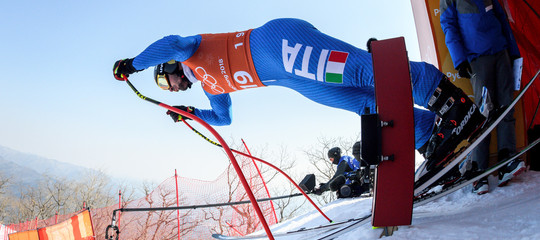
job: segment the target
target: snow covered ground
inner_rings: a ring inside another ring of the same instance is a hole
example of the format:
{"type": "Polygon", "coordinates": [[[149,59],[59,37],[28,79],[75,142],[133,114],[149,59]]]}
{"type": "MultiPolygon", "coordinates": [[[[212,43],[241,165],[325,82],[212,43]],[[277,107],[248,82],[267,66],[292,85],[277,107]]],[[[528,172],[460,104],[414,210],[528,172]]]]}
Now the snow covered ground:
{"type": "MultiPolygon", "coordinates": [[[[438,200],[414,208],[412,226],[402,226],[390,237],[384,239],[540,239],[540,172],[528,171],[513,179],[507,187],[497,188],[497,177],[490,177],[490,193],[481,196],[471,193],[471,186],[466,187],[438,200]]],[[[321,208],[332,220],[337,221],[364,216],[371,211],[372,198],[356,199],[337,200],[321,208]]],[[[285,222],[272,226],[272,233],[278,233],[293,230],[303,227],[311,227],[328,223],[321,215],[314,211],[285,222]]],[[[354,230],[337,238],[341,240],[360,239],[378,239],[383,229],[372,229],[371,222],[358,227],[354,230]]],[[[277,239],[315,239],[315,236],[304,235],[277,239]]]]}

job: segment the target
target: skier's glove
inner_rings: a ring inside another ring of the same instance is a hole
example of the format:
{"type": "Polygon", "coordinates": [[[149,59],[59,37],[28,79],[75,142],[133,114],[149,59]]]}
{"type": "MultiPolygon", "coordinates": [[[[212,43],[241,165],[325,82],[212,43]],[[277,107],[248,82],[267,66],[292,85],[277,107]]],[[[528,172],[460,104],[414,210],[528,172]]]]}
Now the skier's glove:
{"type": "Polygon", "coordinates": [[[468,61],[465,61],[463,62],[457,66],[456,70],[458,70],[459,75],[462,77],[467,78],[471,78],[471,74],[472,72],[471,67],[468,61]]]}
{"type": "Polygon", "coordinates": [[[124,59],[116,61],[113,67],[113,74],[116,80],[125,81],[129,76],[129,75],[139,71],[134,68],[132,64],[133,60],[133,58],[127,58],[129,59],[124,59]]]}
{"type": "Polygon", "coordinates": [[[312,192],[314,194],[318,195],[322,195],[323,191],[324,192],[321,188],[325,185],[327,184],[325,183],[319,183],[319,187],[315,187],[312,192]]]}
{"type": "MultiPolygon", "coordinates": [[[[168,110],[167,113],[173,120],[174,122],[178,122],[182,120],[183,119],[187,120],[191,120],[191,118],[186,117],[179,114],[170,110],[168,110]]],[[[187,106],[180,105],[182,106],[172,106],[174,107],[187,112],[193,114],[195,108],[191,106],[187,106]]]]}
{"type": "Polygon", "coordinates": [[[322,196],[323,191],[319,188],[315,188],[312,193],[320,196],[321,194],[322,196]]]}

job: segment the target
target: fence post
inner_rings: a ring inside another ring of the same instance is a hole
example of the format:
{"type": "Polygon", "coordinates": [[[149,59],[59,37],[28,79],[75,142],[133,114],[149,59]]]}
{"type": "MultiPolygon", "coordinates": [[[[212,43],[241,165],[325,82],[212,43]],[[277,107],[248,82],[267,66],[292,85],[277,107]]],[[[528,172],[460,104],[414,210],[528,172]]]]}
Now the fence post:
{"type": "MultiPolygon", "coordinates": [[[[118,208],[121,209],[122,207],[122,194],[120,189],[119,192],[119,204],[118,208]]],[[[121,216],[122,212],[120,211],[118,211],[118,219],[117,224],[118,222],[117,226],[119,230],[120,228],[121,216]]]]}
{"type": "MultiPolygon", "coordinates": [[[[176,195],[177,207],[179,207],[179,199],[178,182],[178,178],[177,171],[175,168],[175,179],[176,191],[176,195]]],[[[177,229],[178,233],[178,240],[180,240],[180,212],[179,214],[180,210],[178,208],[177,211],[177,221],[178,225],[177,229]]]]}

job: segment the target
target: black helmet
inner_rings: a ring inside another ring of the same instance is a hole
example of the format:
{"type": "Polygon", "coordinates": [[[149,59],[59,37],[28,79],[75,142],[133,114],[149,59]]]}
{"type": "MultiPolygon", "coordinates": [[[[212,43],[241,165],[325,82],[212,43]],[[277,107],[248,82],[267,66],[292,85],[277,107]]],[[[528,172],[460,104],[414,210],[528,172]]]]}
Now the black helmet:
{"type": "Polygon", "coordinates": [[[373,38],[368,39],[367,44],[366,42],[367,48],[368,53],[371,53],[372,51],[371,44],[373,41],[377,41],[377,39],[372,37],[373,38]]]}
{"type": "Polygon", "coordinates": [[[339,161],[341,157],[341,149],[338,147],[333,147],[335,148],[331,148],[328,152],[328,156],[329,158],[333,158],[333,164],[337,164],[339,161]]]}
{"type": "Polygon", "coordinates": [[[359,162],[362,158],[362,149],[361,141],[356,141],[358,142],[355,142],[352,148],[352,153],[355,159],[357,159],[359,162]]]}
{"type": "MultiPolygon", "coordinates": [[[[170,83],[167,74],[176,74],[182,77],[182,78],[190,83],[186,76],[185,78],[184,71],[179,66],[179,62],[174,61],[176,60],[170,60],[172,61],[156,65],[154,71],[154,79],[156,83],[160,88],[164,90],[168,90],[170,87],[170,83]]],[[[191,83],[187,86],[191,87],[191,83]]]]}

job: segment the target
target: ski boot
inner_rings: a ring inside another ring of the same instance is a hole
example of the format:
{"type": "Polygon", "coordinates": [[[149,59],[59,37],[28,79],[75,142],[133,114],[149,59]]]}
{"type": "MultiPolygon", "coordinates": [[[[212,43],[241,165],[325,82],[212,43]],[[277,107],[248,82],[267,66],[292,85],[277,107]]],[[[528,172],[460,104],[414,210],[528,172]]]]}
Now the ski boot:
{"type": "Polygon", "coordinates": [[[489,183],[487,177],[485,177],[473,183],[473,185],[472,192],[478,194],[476,195],[481,195],[485,194],[489,192],[489,183]]]}
{"type": "Polygon", "coordinates": [[[473,103],[464,92],[453,84],[445,77],[444,77],[430,99],[428,105],[428,109],[436,113],[439,117],[432,135],[427,143],[424,155],[428,162],[426,167],[428,171],[436,167],[444,166],[449,157],[463,140],[466,140],[482,126],[486,118],[480,111],[476,104],[473,103]]]}
{"type": "MultiPolygon", "coordinates": [[[[470,154],[459,166],[459,170],[462,176],[463,181],[464,180],[469,180],[483,173],[484,173],[485,170],[479,169],[476,161],[472,161],[470,154]]],[[[489,192],[489,186],[488,177],[486,176],[477,181],[475,181],[472,185],[472,192],[478,194],[476,195],[481,195],[485,194],[489,192]]]]}
{"type": "MultiPolygon", "coordinates": [[[[506,186],[512,178],[520,174],[526,170],[526,168],[522,160],[518,158],[517,158],[508,163],[506,166],[504,166],[500,169],[498,174],[499,180],[498,186],[501,187],[506,186]]],[[[498,152],[498,160],[499,162],[504,160],[511,156],[510,151],[507,149],[503,149],[498,152]]]]}

